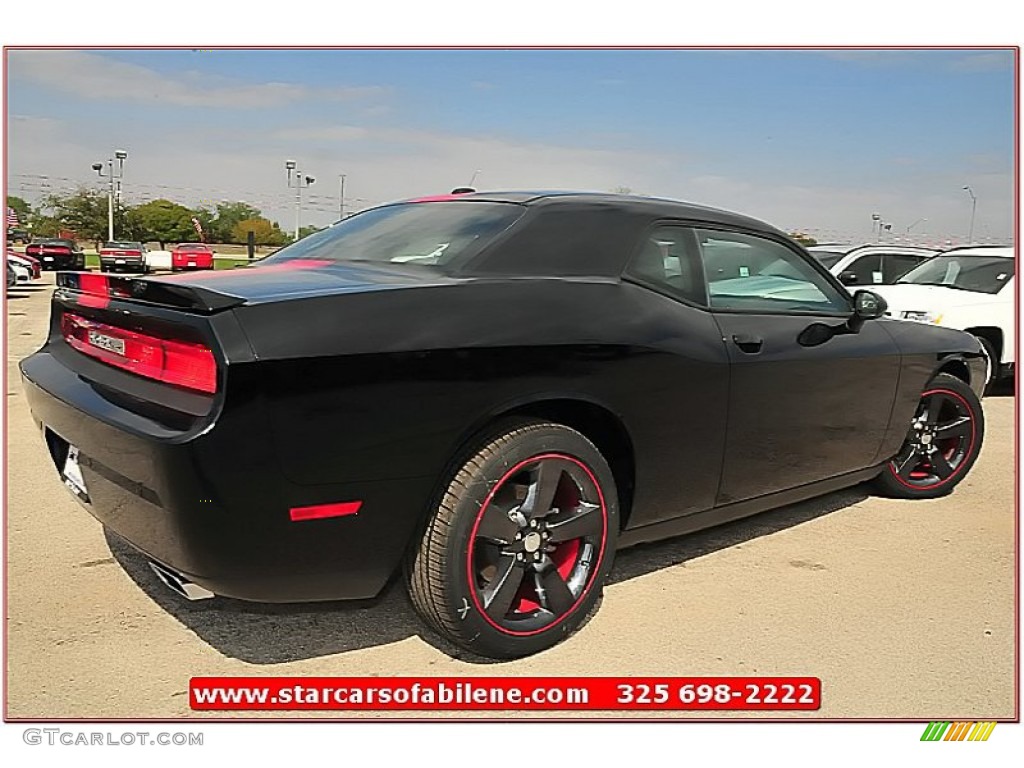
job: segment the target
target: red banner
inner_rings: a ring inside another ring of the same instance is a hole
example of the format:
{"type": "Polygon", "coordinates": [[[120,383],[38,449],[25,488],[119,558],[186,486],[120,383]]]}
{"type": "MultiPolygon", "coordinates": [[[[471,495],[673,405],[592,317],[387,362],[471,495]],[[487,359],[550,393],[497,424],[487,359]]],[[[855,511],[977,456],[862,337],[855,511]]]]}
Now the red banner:
{"type": "Polygon", "coordinates": [[[190,702],[192,710],[353,711],[526,711],[627,711],[816,710],[820,707],[821,682],[815,677],[634,677],[410,678],[343,677],[321,678],[266,677],[197,677],[190,680],[190,702]]]}

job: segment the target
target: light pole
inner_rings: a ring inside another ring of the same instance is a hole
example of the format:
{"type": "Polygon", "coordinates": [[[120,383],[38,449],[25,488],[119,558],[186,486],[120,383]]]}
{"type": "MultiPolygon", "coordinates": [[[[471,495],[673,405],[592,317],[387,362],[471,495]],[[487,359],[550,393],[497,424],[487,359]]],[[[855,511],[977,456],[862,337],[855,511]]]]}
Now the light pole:
{"type": "Polygon", "coordinates": [[[878,234],[878,239],[880,239],[881,214],[876,213],[871,214],[872,226],[872,235],[875,236],[876,232],[876,226],[879,227],[878,234]]]}
{"type": "Polygon", "coordinates": [[[121,180],[123,176],[124,161],[127,157],[127,152],[123,150],[116,150],[113,157],[107,160],[108,172],[103,174],[103,163],[94,163],[91,168],[98,173],[99,177],[108,179],[108,242],[114,241],[114,217],[115,183],[118,202],[120,202],[121,188],[121,180]],[[115,175],[114,166],[115,158],[117,162],[117,172],[115,175]]]}
{"type": "Polygon", "coordinates": [[[962,189],[968,192],[972,200],[972,209],[968,239],[968,243],[973,243],[973,232],[974,228],[977,203],[977,198],[971,187],[969,185],[965,185],[962,189]]]}
{"type": "Polygon", "coordinates": [[[911,224],[906,227],[906,234],[909,235],[912,229],[917,225],[928,220],[927,218],[920,218],[911,224]]]}
{"type": "Polygon", "coordinates": [[[346,174],[339,174],[339,220],[344,220],[344,200],[345,188],[346,174]]]}
{"type": "Polygon", "coordinates": [[[293,185],[293,172],[294,174],[294,187],[296,190],[296,204],[295,219],[294,238],[297,242],[299,238],[301,211],[301,191],[303,186],[308,187],[315,183],[315,178],[307,175],[303,175],[297,168],[297,163],[293,160],[286,160],[285,165],[288,176],[288,185],[291,189],[293,185]]]}

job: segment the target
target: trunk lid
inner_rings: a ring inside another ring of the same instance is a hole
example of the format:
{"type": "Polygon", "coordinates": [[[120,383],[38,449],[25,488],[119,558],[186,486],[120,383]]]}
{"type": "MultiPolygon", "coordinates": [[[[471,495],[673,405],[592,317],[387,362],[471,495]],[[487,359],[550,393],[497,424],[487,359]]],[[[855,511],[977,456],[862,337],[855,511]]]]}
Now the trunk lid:
{"type": "Polygon", "coordinates": [[[230,269],[152,277],[145,279],[153,296],[162,296],[175,292],[222,305],[226,302],[235,302],[231,306],[262,303],[334,294],[352,293],[452,283],[453,279],[434,269],[404,265],[293,259],[230,269]]]}

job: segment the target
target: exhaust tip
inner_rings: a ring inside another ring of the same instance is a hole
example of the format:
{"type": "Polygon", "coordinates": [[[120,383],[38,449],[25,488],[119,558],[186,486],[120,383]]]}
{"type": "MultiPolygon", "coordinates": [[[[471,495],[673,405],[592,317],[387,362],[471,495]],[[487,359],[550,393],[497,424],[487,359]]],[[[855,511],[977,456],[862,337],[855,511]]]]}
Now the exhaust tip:
{"type": "Polygon", "coordinates": [[[215,593],[189,581],[173,570],[163,565],[153,561],[149,561],[149,566],[161,582],[175,593],[191,601],[203,600],[215,597],[215,593]]]}

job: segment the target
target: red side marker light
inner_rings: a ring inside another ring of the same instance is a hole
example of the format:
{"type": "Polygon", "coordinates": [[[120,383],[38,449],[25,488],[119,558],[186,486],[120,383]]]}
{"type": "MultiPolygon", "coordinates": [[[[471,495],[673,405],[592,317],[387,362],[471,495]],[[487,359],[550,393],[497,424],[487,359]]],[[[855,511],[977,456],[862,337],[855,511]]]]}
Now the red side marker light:
{"type": "Polygon", "coordinates": [[[357,514],[362,505],[362,501],[347,502],[290,508],[290,517],[291,521],[301,521],[353,515],[357,514]]]}

